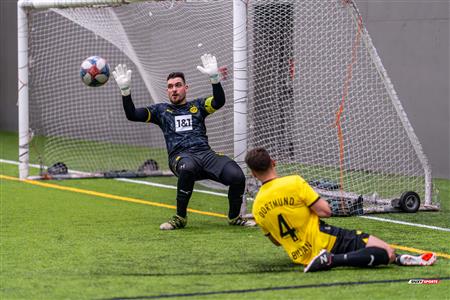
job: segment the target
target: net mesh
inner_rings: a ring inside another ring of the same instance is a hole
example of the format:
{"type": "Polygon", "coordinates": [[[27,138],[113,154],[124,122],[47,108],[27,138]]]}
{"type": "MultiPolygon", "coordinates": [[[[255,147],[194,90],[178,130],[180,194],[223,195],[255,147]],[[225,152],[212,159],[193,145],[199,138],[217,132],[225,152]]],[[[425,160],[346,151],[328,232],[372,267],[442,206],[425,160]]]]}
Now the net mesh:
{"type": "MultiPolygon", "coordinates": [[[[188,98],[203,97],[212,93],[208,78],[195,69],[201,63],[200,56],[205,53],[215,53],[221,66],[231,68],[232,58],[232,25],[229,13],[231,9],[230,1],[207,3],[192,3],[165,1],[159,1],[114,7],[94,8],[59,9],[33,12],[30,19],[31,29],[30,70],[31,126],[35,135],[43,139],[36,148],[43,164],[49,165],[62,160],[71,169],[89,172],[105,172],[113,170],[136,170],[148,158],[158,161],[161,168],[167,169],[165,145],[162,134],[157,126],[126,121],[120,94],[113,78],[104,87],[92,88],[83,85],[79,77],[79,67],[84,58],[95,54],[105,58],[113,69],[118,63],[125,63],[133,70],[132,81],[133,99],[137,107],[166,101],[165,80],[170,72],[183,71],[190,87],[188,98]]],[[[233,132],[232,113],[233,105],[232,100],[229,96],[226,106],[218,113],[208,118],[207,125],[212,148],[229,154],[233,152],[231,143],[233,132]]],[[[223,79],[222,83],[227,95],[232,95],[232,80],[223,79]]]]}
{"type": "MultiPolygon", "coordinates": [[[[248,44],[248,75],[247,149],[257,146],[266,147],[277,162],[280,175],[299,174],[319,188],[328,183],[338,190],[375,199],[397,199],[404,191],[416,191],[423,200],[426,183],[423,164],[417,153],[418,142],[414,138],[401,106],[392,99],[393,90],[380,64],[352,1],[333,0],[315,1],[243,0],[247,7],[247,23],[242,30],[247,30],[248,44]]],[[[219,1],[153,1],[110,7],[55,9],[30,13],[30,123],[35,136],[33,146],[42,164],[47,165],[62,161],[71,169],[89,172],[107,172],[113,170],[137,170],[146,159],[154,159],[162,169],[167,169],[167,155],[162,134],[157,126],[126,121],[119,91],[112,78],[106,85],[98,88],[89,88],[80,81],[78,70],[83,58],[93,55],[104,57],[112,67],[124,62],[133,70],[132,95],[137,107],[167,101],[165,88],[167,74],[174,71],[183,71],[190,87],[188,99],[211,95],[211,87],[207,78],[195,69],[203,53],[215,54],[222,70],[222,82],[228,101],[221,110],[207,119],[208,136],[213,149],[233,157],[233,1],[219,1]]]]}

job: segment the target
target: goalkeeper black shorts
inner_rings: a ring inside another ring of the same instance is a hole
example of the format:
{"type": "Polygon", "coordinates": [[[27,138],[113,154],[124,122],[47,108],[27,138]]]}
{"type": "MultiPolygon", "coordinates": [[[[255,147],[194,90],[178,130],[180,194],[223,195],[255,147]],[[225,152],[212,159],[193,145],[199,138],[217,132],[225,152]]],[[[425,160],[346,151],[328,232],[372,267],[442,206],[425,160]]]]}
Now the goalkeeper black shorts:
{"type": "Polygon", "coordinates": [[[169,166],[172,172],[178,177],[178,168],[179,162],[185,159],[189,159],[194,167],[196,176],[195,180],[211,179],[220,182],[220,176],[225,166],[229,162],[235,163],[232,159],[222,154],[217,153],[211,150],[204,150],[202,151],[196,151],[195,153],[189,152],[184,152],[173,158],[169,162],[169,166]]]}

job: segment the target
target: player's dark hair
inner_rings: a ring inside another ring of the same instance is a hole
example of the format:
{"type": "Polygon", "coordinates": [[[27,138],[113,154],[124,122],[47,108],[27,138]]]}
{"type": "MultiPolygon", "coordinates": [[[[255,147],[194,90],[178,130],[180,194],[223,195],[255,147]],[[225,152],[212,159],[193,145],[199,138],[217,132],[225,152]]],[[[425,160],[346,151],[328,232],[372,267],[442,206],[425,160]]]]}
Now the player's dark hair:
{"type": "Polygon", "coordinates": [[[270,156],[266,149],[262,148],[255,148],[247,152],[245,159],[246,164],[247,164],[250,169],[256,172],[262,172],[268,170],[271,166],[272,165],[272,161],[270,156]]]}
{"type": "Polygon", "coordinates": [[[175,78],[181,78],[183,81],[183,83],[186,83],[184,73],[180,72],[173,72],[168,75],[167,80],[175,78]]]}

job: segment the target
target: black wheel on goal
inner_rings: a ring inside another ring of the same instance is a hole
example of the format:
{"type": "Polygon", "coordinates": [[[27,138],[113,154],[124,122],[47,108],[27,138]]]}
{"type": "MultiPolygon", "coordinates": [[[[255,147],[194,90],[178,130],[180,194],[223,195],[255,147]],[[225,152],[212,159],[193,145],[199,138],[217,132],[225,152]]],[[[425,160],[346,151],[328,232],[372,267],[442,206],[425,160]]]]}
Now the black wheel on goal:
{"type": "Polygon", "coordinates": [[[413,213],[417,211],[419,209],[420,205],[420,198],[418,194],[412,191],[408,191],[403,193],[400,198],[400,208],[404,211],[409,213],[413,213]]]}

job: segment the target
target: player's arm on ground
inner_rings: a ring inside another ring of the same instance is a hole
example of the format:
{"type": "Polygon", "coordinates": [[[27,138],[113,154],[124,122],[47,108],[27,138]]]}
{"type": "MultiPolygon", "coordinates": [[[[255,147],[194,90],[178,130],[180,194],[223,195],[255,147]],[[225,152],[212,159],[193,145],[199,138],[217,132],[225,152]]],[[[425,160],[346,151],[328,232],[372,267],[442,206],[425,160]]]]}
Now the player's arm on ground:
{"type": "Polygon", "coordinates": [[[263,223],[259,222],[258,221],[256,217],[255,220],[256,221],[258,225],[261,229],[264,234],[273,244],[277,246],[281,246],[281,244],[274,238],[269,230],[265,227],[263,223]]]}
{"type": "Polygon", "coordinates": [[[267,236],[265,237],[268,237],[271,242],[275,245],[277,246],[281,246],[281,244],[269,233],[265,235],[267,236]]]}

